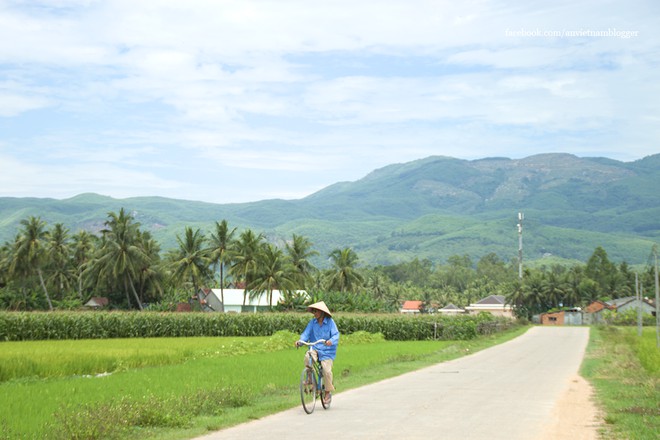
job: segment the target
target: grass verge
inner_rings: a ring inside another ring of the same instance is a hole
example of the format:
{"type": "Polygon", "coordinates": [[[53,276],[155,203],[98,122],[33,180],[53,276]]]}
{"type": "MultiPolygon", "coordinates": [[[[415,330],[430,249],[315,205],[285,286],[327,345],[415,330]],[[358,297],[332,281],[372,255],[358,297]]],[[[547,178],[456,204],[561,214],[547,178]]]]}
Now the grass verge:
{"type": "Polygon", "coordinates": [[[602,429],[601,436],[608,439],[633,440],[656,440],[660,431],[660,350],[656,346],[655,328],[644,328],[643,336],[639,337],[635,327],[609,327],[592,327],[589,346],[581,370],[582,375],[594,385],[597,401],[601,408],[605,425],[602,429]]]}

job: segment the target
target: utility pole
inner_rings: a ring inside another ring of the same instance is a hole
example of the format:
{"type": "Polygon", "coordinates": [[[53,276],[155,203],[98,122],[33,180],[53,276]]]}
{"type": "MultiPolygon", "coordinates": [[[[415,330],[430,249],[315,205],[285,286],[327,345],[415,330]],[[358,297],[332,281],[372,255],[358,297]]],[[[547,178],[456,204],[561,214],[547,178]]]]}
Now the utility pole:
{"type": "Polygon", "coordinates": [[[523,280],[522,279],[523,275],[522,264],[523,266],[522,234],[524,214],[522,212],[518,212],[518,222],[517,226],[518,228],[519,242],[518,255],[519,271],[518,269],[519,275],[519,279],[523,280]]]}

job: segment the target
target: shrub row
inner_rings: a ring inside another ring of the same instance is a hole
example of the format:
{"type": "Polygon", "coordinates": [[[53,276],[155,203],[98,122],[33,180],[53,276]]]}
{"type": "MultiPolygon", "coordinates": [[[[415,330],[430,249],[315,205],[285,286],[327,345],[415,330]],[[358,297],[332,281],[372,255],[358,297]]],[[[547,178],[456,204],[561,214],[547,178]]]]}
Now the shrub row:
{"type": "MultiPolygon", "coordinates": [[[[126,338],[141,337],[249,336],[269,336],[280,330],[287,330],[300,334],[310,318],[309,314],[287,313],[232,314],[208,313],[103,312],[102,312],[0,312],[0,341],[126,338]]],[[[488,313],[474,316],[465,315],[453,317],[433,315],[410,316],[396,315],[339,315],[334,318],[342,334],[349,334],[361,331],[372,333],[382,333],[387,340],[426,340],[430,339],[467,340],[482,334],[488,334],[508,328],[514,323],[504,318],[496,318],[488,313]]]]}

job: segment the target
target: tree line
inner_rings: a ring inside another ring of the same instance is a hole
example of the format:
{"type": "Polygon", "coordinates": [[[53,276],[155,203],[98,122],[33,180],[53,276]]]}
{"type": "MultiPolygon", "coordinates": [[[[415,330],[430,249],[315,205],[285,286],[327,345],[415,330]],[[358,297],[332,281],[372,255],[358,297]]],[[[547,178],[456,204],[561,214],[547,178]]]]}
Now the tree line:
{"type": "MultiPolygon", "coordinates": [[[[46,310],[79,308],[92,297],[108,297],[112,308],[170,310],[178,303],[189,301],[203,286],[222,289],[232,286],[242,288],[244,304],[251,295],[266,294],[270,301],[275,288],[283,293],[284,301],[276,307],[294,309],[304,307],[304,299],[295,292],[304,290],[315,300],[325,300],[335,311],[390,312],[398,310],[404,300],[422,300],[424,312],[452,303],[461,308],[489,295],[504,295],[520,316],[526,317],[558,307],[583,306],[595,300],[635,295],[635,274],[625,262],[616,265],[608,259],[606,251],[599,246],[585,264],[544,266],[525,269],[522,279],[518,278],[517,261],[506,262],[493,253],[483,256],[475,263],[469,255],[453,255],[443,264],[435,264],[426,258],[385,266],[364,266],[350,247],[334,249],[328,256],[329,268],[319,270],[311,261],[319,255],[308,238],[295,234],[280,246],[267,241],[264,235],[248,229],[240,231],[225,220],[215,222],[210,232],[185,227],[182,235],[176,235],[177,247],[162,253],[158,242],[122,208],[118,213],[110,212],[99,235],[82,230],[73,234],[61,223],[50,226],[37,216],[24,219],[13,241],[5,242],[0,249],[0,308],[8,310],[46,310]]],[[[647,286],[653,281],[650,267],[639,275],[647,286]]]]}

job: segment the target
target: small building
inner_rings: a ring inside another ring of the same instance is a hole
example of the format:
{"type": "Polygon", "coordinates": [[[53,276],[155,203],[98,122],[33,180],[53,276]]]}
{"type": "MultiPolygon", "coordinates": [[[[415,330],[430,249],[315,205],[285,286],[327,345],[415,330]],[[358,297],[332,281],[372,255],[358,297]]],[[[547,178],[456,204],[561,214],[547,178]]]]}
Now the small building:
{"type": "Polygon", "coordinates": [[[584,310],[585,313],[596,313],[606,309],[608,310],[612,310],[615,308],[614,307],[601,300],[596,300],[587,306],[584,310]]]}
{"type": "Polygon", "coordinates": [[[495,316],[499,316],[513,318],[513,311],[511,305],[506,304],[506,298],[502,295],[491,295],[482,299],[476,303],[472,304],[465,308],[466,312],[472,315],[484,312],[490,313],[495,316]]]}
{"type": "Polygon", "coordinates": [[[403,302],[400,312],[406,314],[414,314],[421,313],[423,306],[423,301],[415,300],[408,300],[403,302]]]}
{"type": "Polygon", "coordinates": [[[563,310],[555,312],[549,313],[544,313],[540,315],[540,323],[543,325],[583,325],[583,314],[580,308],[574,308],[576,309],[563,310]]]}
{"type": "Polygon", "coordinates": [[[272,302],[270,302],[266,292],[256,295],[248,291],[244,301],[245,290],[241,289],[212,289],[204,288],[199,291],[197,297],[202,311],[213,312],[238,313],[254,313],[260,311],[265,311],[278,304],[282,297],[280,290],[272,290],[272,302]]]}
{"type": "Polygon", "coordinates": [[[85,307],[97,310],[106,307],[109,303],[109,301],[107,297],[93,297],[83,305],[85,307]]]}
{"type": "Polygon", "coordinates": [[[655,315],[655,307],[652,302],[647,299],[638,300],[635,296],[628,296],[630,297],[619,298],[605,302],[598,300],[593,302],[586,307],[584,311],[583,324],[597,324],[603,322],[603,315],[605,311],[611,311],[624,312],[628,310],[633,310],[637,311],[641,304],[642,314],[646,314],[655,315]]]}
{"type": "Polygon", "coordinates": [[[460,308],[455,305],[452,302],[444,307],[438,310],[438,313],[449,315],[463,314],[466,313],[465,309],[460,308]]]}
{"type": "Polygon", "coordinates": [[[612,306],[616,307],[617,312],[624,312],[628,310],[633,310],[637,311],[640,307],[642,310],[642,314],[655,315],[655,306],[647,299],[642,299],[640,300],[635,297],[627,297],[625,298],[621,298],[608,302],[612,306]]]}

